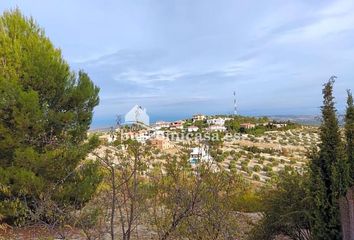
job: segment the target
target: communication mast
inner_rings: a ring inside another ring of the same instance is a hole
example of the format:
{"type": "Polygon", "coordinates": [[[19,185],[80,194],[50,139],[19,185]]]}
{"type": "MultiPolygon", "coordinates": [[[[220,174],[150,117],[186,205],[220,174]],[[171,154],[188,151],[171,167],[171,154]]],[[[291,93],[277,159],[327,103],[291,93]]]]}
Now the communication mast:
{"type": "Polygon", "coordinates": [[[236,93],[234,90],[233,94],[234,98],[234,115],[237,115],[237,106],[236,97],[236,93]]]}

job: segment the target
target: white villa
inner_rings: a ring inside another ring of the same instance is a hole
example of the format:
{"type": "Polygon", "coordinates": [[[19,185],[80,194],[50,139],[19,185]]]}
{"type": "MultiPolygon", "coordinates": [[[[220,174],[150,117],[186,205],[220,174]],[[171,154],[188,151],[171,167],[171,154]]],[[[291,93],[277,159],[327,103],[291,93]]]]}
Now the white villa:
{"type": "Polygon", "coordinates": [[[148,126],[149,124],[149,117],[147,113],[146,109],[138,105],[135,105],[125,116],[125,124],[132,124],[141,123],[148,126]]]}
{"type": "Polygon", "coordinates": [[[209,125],[216,125],[223,126],[225,123],[225,119],[221,118],[211,118],[213,119],[208,119],[207,122],[209,125]]]}
{"type": "Polygon", "coordinates": [[[203,147],[198,147],[192,148],[192,150],[190,154],[190,159],[188,160],[192,163],[190,164],[195,164],[199,162],[200,161],[208,162],[212,161],[212,157],[209,154],[208,147],[206,146],[201,146],[203,147]]]}
{"type": "Polygon", "coordinates": [[[222,132],[226,131],[226,127],[222,125],[212,125],[208,127],[207,130],[211,132],[216,131],[222,132]]]}
{"type": "Polygon", "coordinates": [[[196,132],[200,129],[196,126],[189,126],[187,129],[188,132],[196,132]]]}

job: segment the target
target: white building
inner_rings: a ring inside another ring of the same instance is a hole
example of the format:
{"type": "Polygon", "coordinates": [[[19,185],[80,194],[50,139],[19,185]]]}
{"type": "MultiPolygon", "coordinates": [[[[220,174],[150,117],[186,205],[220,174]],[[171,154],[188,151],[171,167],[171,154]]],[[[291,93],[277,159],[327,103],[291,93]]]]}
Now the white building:
{"type": "Polygon", "coordinates": [[[206,116],[201,114],[194,114],[192,118],[193,122],[198,121],[202,121],[206,119],[206,116]]]}
{"type": "Polygon", "coordinates": [[[135,105],[125,116],[125,124],[134,124],[141,123],[147,125],[149,125],[149,117],[146,111],[146,109],[138,105],[135,105]]]}
{"type": "Polygon", "coordinates": [[[212,161],[212,157],[209,154],[208,147],[206,146],[201,146],[203,147],[198,147],[192,148],[192,150],[190,154],[190,159],[188,160],[192,163],[190,164],[195,164],[201,161],[208,162],[212,161]]]}
{"type": "Polygon", "coordinates": [[[218,125],[223,126],[225,123],[225,119],[221,118],[211,118],[213,119],[208,119],[207,122],[209,125],[218,125]]]}
{"type": "Polygon", "coordinates": [[[215,131],[223,132],[226,131],[226,127],[221,125],[212,125],[208,127],[208,131],[212,132],[215,131]]]}
{"type": "Polygon", "coordinates": [[[271,125],[276,126],[274,127],[278,128],[286,127],[288,125],[285,123],[276,123],[271,125]]]}
{"type": "Polygon", "coordinates": [[[171,125],[169,124],[171,123],[162,121],[158,121],[154,124],[158,127],[163,128],[167,128],[171,125]]]}
{"type": "Polygon", "coordinates": [[[188,132],[196,132],[200,129],[196,126],[189,126],[187,129],[188,132]]]}
{"type": "Polygon", "coordinates": [[[176,129],[183,130],[184,126],[183,128],[183,122],[181,121],[174,121],[176,122],[171,122],[170,127],[171,131],[172,130],[176,129]]]}

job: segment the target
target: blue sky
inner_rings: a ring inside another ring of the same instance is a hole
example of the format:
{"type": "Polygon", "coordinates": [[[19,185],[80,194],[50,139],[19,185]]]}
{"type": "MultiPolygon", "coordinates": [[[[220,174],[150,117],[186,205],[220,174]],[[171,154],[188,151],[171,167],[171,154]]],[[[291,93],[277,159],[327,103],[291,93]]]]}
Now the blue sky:
{"type": "Polygon", "coordinates": [[[345,100],[345,89],[354,87],[354,1],[350,0],[331,1],[327,0],[262,0],[213,0],[128,0],[124,1],[110,0],[94,1],[74,0],[31,0],[15,1],[2,0],[0,6],[1,11],[18,6],[25,15],[34,17],[57,47],[61,48],[64,56],[74,69],[84,69],[101,89],[100,97],[101,101],[100,106],[95,109],[94,126],[102,126],[112,124],[116,114],[125,114],[135,103],[146,107],[153,120],[163,119],[167,120],[186,117],[194,113],[231,113],[233,108],[233,91],[236,90],[239,113],[247,115],[301,114],[317,114],[321,103],[321,86],[332,75],[338,75],[335,94],[339,109],[343,109],[345,100]]]}

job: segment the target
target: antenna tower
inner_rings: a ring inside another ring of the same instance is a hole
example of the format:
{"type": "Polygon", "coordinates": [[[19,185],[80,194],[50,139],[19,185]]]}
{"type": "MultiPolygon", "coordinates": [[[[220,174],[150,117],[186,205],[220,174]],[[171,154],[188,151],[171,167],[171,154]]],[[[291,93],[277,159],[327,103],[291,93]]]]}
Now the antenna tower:
{"type": "Polygon", "coordinates": [[[237,115],[237,106],[236,97],[236,93],[234,90],[233,94],[234,98],[234,115],[237,115]]]}

